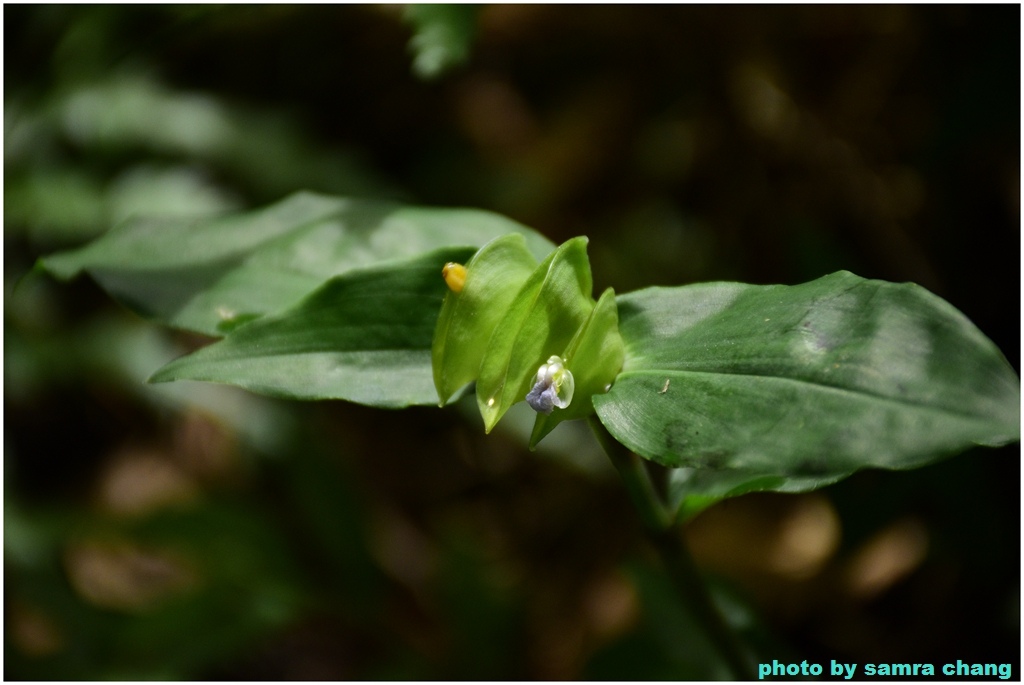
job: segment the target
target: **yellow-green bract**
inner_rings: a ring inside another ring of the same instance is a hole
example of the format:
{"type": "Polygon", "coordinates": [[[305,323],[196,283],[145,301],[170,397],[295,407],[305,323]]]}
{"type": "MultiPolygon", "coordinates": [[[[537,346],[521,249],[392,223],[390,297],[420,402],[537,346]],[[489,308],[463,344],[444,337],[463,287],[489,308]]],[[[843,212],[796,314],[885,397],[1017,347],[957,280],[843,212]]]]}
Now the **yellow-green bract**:
{"type": "Polygon", "coordinates": [[[451,400],[465,385],[475,380],[478,405],[488,433],[512,404],[523,401],[535,383],[538,371],[552,356],[559,356],[576,381],[573,400],[564,408],[555,408],[550,415],[539,414],[531,440],[532,447],[562,420],[585,417],[593,412],[592,394],[608,390],[622,366],[624,348],[618,332],[614,293],[609,289],[596,304],[591,295],[592,281],[584,236],[567,240],[538,264],[526,248],[522,235],[510,234],[498,238],[483,246],[465,266],[465,278],[461,291],[448,291],[440,311],[432,350],[434,379],[441,405],[451,400]]]}

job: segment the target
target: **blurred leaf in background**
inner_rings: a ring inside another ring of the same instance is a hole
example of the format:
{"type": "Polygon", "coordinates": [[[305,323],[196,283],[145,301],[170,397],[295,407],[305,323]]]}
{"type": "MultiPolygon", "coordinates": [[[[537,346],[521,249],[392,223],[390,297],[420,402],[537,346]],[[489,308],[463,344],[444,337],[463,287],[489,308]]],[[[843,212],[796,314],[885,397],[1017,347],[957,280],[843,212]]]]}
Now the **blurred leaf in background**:
{"type": "Polygon", "coordinates": [[[439,77],[446,71],[465,62],[468,58],[475,34],[479,6],[468,4],[412,4],[405,7],[405,19],[415,30],[408,47],[413,54],[412,70],[418,77],[428,80],[439,77]]]}
{"type": "MultiPolygon", "coordinates": [[[[491,437],[484,438],[463,405],[389,412],[340,403],[284,403],[204,384],[145,385],[145,377],[207,339],[156,330],[113,304],[86,278],[67,285],[25,276],[40,255],[81,244],[132,216],[158,214],[176,220],[271,204],[297,191],[492,210],[538,230],[554,243],[587,234],[596,292],[716,280],[795,284],[841,269],[895,282],[916,281],[963,311],[1019,368],[1019,8],[1012,6],[613,6],[486,5],[478,7],[5,5],[4,157],[5,677],[13,679],[435,679],[712,678],[721,673],[696,646],[689,618],[675,609],[666,577],[646,550],[634,512],[585,431],[566,421],[532,455],[525,450],[533,419],[512,409],[491,437]]],[[[815,494],[745,496],[709,508],[683,529],[733,621],[760,657],[859,662],[1020,661],[1020,447],[972,452],[916,472],[864,472],[815,494]]]]}

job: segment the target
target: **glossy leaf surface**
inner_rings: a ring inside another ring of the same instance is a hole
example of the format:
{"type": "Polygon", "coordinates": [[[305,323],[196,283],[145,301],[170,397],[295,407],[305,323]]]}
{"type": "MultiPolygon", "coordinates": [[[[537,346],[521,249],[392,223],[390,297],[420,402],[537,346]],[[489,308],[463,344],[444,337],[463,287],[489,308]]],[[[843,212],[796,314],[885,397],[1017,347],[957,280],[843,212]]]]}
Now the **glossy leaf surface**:
{"type": "Polygon", "coordinates": [[[82,248],[41,259],[41,266],[58,278],[70,278],[83,271],[89,272],[113,296],[140,313],[177,328],[218,336],[244,323],[291,306],[332,277],[385,262],[405,259],[447,246],[478,246],[507,233],[522,233],[528,249],[540,260],[555,247],[545,237],[504,217],[480,210],[409,207],[393,203],[349,199],[301,192],[260,210],[203,219],[140,219],[128,221],[82,248]]]}
{"type": "Polygon", "coordinates": [[[733,475],[691,481],[688,495],[719,495],[751,490],[813,489],[864,467],[914,468],[974,445],[999,445],[1019,439],[1019,379],[998,349],[960,311],[917,285],[866,280],[845,271],[798,286],[756,286],[733,283],[712,283],[674,288],[650,288],[618,297],[620,330],[626,346],[625,367],[609,393],[593,397],[597,414],[612,435],[636,453],[665,465],[733,475]]]}
{"type": "Polygon", "coordinates": [[[446,248],[407,261],[354,271],[332,279],[285,313],[256,320],[233,330],[225,339],[168,364],[154,375],[153,382],[188,379],[228,383],[269,395],[300,399],[342,399],[378,407],[436,404],[430,347],[444,294],[447,289],[439,274],[445,261],[465,261],[474,252],[472,248],[446,248]]]}

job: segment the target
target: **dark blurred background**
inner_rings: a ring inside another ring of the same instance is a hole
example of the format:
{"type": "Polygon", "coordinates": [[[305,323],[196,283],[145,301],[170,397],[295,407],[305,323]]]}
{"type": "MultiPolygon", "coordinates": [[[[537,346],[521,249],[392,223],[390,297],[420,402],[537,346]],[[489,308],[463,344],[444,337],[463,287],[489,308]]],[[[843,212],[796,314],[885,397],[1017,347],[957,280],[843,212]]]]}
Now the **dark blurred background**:
{"type": "MultiPolygon", "coordinates": [[[[564,425],[533,454],[524,449],[530,417],[511,415],[507,428],[485,437],[471,409],[378,411],[343,403],[289,404],[204,384],[145,385],[147,375],[198,341],[148,324],[117,306],[87,278],[66,285],[26,275],[41,254],[81,244],[134,213],[199,214],[267,205],[298,189],[498,210],[555,240],[588,234],[597,291],[717,280],[796,284],[839,269],[893,281],[917,281],[963,310],[1020,370],[1020,10],[1019,6],[727,6],[505,5],[407,10],[401,6],[4,6],[4,647],[6,679],[711,679],[724,673],[673,595],[614,474],[584,430],[564,425]]],[[[1015,446],[967,453],[912,472],[865,472],[815,494],[748,496],[718,504],[683,529],[728,614],[763,661],[1011,663],[1020,678],[1020,452],[1015,446]]]]}

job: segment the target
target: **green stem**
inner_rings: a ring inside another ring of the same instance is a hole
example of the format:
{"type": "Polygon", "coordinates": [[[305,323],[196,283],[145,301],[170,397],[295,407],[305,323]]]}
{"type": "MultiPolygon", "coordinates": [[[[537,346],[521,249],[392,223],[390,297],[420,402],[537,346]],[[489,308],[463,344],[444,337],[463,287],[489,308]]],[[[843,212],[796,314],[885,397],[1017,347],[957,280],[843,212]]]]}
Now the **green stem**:
{"type": "Polygon", "coordinates": [[[664,505],[659,497],[641,458],[628,450],[613,438],[596,416],[589,416],[588,421],[593,432],[622,478],[629,497],[637,508],[643,522],[650,532],[660,533],[672,527],[672,516],[664,505]]]}
{"type": "Polygon", "coordinates": [[[678,531],[668,530],[652,537],[653,541],[667,569],[673,583],[700,624],[704,626],[708,638],[732,671],[735,678],[741,680],[755,680],[753,668],[733,630],[729,626],[713,600],[706,584],[700,576],[689,551],[678,531]]]}
{"type": "Polygon", "coordinates": [[[754,680],[754,673],[749,660],[745,656],[737,638],[714,603],[707,588],[696,567],[679,531],[674,528],[675,518],[658,494],[641,458],[628,450],[612,436],[595,415],[587,418],[592,430],[622,478],[629,497],[634,503],[672,582],[698,622],[704,627],[708,638],[738,680],[754,680]]]}

